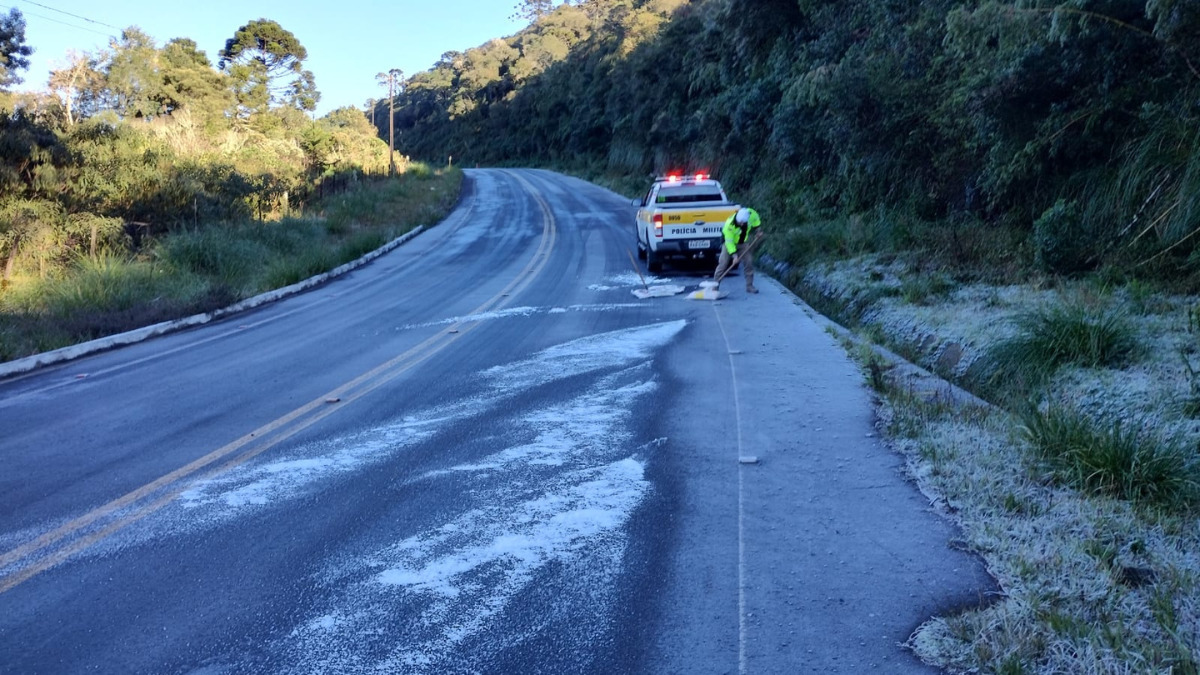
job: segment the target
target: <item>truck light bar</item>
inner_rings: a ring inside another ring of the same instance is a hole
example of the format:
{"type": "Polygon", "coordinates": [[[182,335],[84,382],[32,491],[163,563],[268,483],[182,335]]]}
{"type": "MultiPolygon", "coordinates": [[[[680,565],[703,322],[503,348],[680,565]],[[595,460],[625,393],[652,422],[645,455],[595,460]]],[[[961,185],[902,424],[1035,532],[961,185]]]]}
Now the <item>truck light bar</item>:
{"type": "Polygon", "coordinates": [[[688,181],[702,181],[711,179],[712,175],[703,172],[699,172],[693,175],[691,174],[668,174],[657,178],[656,181],[663,181],[674,184],[687,180],[688,181]]]}

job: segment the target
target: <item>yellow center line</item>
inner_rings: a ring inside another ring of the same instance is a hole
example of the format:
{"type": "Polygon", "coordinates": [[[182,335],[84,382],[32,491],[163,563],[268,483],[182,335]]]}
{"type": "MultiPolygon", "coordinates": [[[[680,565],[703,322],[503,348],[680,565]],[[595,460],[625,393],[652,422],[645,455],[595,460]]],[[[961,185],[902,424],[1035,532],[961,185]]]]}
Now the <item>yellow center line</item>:
{"type": "MultiPolygon", "coordinates": [[[[19,561],[46,552],[57,543],[115,512],[195,473],[255,441],[260,441],[260,445],[205,473],[200,479],[209,479],[242,464],[385,385],[444,349],[480,325],[479,321],[460,321],[445,332],[439,332],[400,355],[342,385],[330,392],[190,463],[60,526],[0,556],[0,569],[19,561]],[[327,400],[341,397],[343,405],[330,406],[327,400]],[[263,439],[276,431],[280,432],[270,439],[263,439]]],[[[51,553],[34,564],[0,578],[0,593],[5,592],[161,508],[173,500],[189,486],[189,482],[107,526],[51,553]]],[[[469,313],[474,315],[510,304],[514,296],[524,291],[547,265],[557,238],[556,222],[551,209],[533,185],[520,175],[510,173],[533,197],[542,211],[543,228],[538,249],[522,270],[498,293],[469,313]]]]}

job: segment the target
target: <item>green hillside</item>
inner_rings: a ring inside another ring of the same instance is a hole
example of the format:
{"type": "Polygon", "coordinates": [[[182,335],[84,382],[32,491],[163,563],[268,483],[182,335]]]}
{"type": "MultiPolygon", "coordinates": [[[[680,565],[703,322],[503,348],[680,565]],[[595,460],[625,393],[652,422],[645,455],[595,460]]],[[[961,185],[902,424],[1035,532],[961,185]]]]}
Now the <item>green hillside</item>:
{"type": "MultiPolygon", "coordinates": [[[[1200,5],[1180,0],[973,1],[643,0],[584,0],[559,7],[514,36],[443,56],[433,69],[411,77],[394,104],[399,149],[417,157],[460,163],[546,165],[607,178],[630,191],[641,188],[647,174],[673,168],[709,168],[740,200],[759,206],[771,223],[789,230],[773,242],[775,253],[799,263],[818,255],[919,249],[964,277],[1020,278],[1034,270],[1064,274],[1101,270],[1120,278],[1155,278],[1187,291],[1200,287],[1200,150],[1200,5]]],[[[387,101],[375,110],[386,121],[387,101]]]]}
{"type": "Polygon", "coordinates": [[[0,15],[0,360],[6,360],[213,308],[324,271],[356,257],[417,224],[437,222],[455,201],[461,173],[435,173],[398,157],[399,170],[420,169],[399,180],[387,180],[390,152],[362,111],[343,107],[315,120],[310,116],[320,96],[311,72],[303,67],[308,53],[295,36],[274,21],[259,18],[234,29],[215,63],[187,37],[160,45],[137,27],[128,28],[104,50],[69,54],[66,65],[50,74],[48,93],[17,94],[10,91],[29,66],[23,16],[15,9],[0,15]]]}

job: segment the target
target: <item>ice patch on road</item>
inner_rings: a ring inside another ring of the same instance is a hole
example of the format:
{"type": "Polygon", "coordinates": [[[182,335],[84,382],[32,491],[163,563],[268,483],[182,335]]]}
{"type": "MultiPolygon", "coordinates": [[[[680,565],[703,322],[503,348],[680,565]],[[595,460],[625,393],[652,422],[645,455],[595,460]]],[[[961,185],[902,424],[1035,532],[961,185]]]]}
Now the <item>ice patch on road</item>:
{"type": "MultiPolygon", "coordinates": [[[[339,476],[348,476],[388,460],[432,438],[445,429],[466,419],[498,415],[512,398],[532,388],[568,378],[612,369],[618,375],[625,369],[641,365],[685,328],[687,321],[680,320],[620,330],[575,340],[546,349],[523,361],[489,369],[481,374],[482,392],[429,410],[419,411],[387,425],[347,436],[299,446],[283,454],[264,456],[208,479],[196,481],[182,490],[173,503],[131,529],[88,550],[85,555],[104,555],[125,547],[201,528],[212,528],[237,517],[311,494],[339,476]]],[[[483,473],[516,464],[554,468],[567,465],[599,435],[604,435],[635,398],[654,390],[654,383],[623,384],[611,373],[600,380],[601,389],[582,398],[534,412],[525,423],[536,433],[535,441],[504,450],[475,463],[432,472],[425,477],[449,474],[483,473]],[[552,423],[573,424],[572,431],[553,430],[552,423]]],[[[47,525],[0,536],[0,541],[22,542],[46,531],[47,525]]]]}
{"type": "Polygon", "coordinates": [[[458,510],[364,556],[335,559],[315,581],[327,589],[327,604],[314,607],[319,617],[338,616],[345,619],[332,629],[314,619],[301,623],[278,648],[289,672],[474,672],[480,670],[478,658],[501,653],[540,630],[554,630],[564,645],[578,647],[603,634],[616,606],[616,579],[621,572],[628,542],[625,527],[651,490],[640,454],[660,447],[662,439],[634,451],[630,420],[635,408],[658,388],[647,360],[687,324],[679,321],[607,333],[551,347],[526,360],[484,371],[494,391],[519,391],[556,379],[615,368],[572,399],[523,413],[517,427],[535,431],[534,440],[504,448],[479,459],[425,474],[422,481],[470,481],[470,490],[461,490],[458,510]],[[553,604],[531,615],[527,610],[528,597],[554,588],[553,604]]]}
{"type": "MultiPolygon", "coordinates": [[[[602,466],[566,472],[549,483],[549,488],[534,498],[514,501],[506,489],[490,491],[477,500],[487,506],[470,510],[434,530],[404,539],[336,572],[338,579],[353,579],[335,598],[336,606],[353,615],[327,612],[295,629],[281,650],[292,664],[287,672],[389,672],[428,673],[474,671],[469,663],[474,651],[465,645],[486,635],[487,649],[493,654],[520,642],[526,634],[504,623],[515,597],[538,586],[539,576],[555,566],[574,597],[556,596],[554,611],[589,617],[602,624],[615,603],[613,581],[622,564],[627,542],[624,527],[650,490],[643,463],[628,457],[602,466]]],[[[535,624],[552,620],[550,616],[529,617],[535,624]]],[[[585,632],[601,630],[596,626],[576,626],[585,632]]]]}
{"type": "Polygon", "coordinates": [[[430,438],[446,419],[440,414],[425,417],[411,416],[399,422],[333,441],[306,446],[290,457],[262,463],[251,463],[210,479],[197,482],[179,495],[178,503],[186,510],[195,512],[193,517],[223,519],[246,507],[262,506],[298,495],[307,486],[325,481],[335,475],[355,472],[372,463],[384,460],[399,450],[430,438]]]}
{"type": "Polygon", "coordinates": [[[648,275],[640,276],[633,272],[623,272],[607,277],[604,282],[618,288],[625,288],[633,286],[643,286],[643,278],[645,283],[650,285],[662,283],[670,283],[674,279],[652,275],[648,275]]]}
{"type": "Polygon", "coordinates": [[[604,312],[619,311],[625,309],[642,307],[635,303],[609,303],[603,304],[574,305],[566,307],[533,307],[525,306],[461,316],[456,316],[425,323],[399,326],[394,330],[401,331],[447,325],[487,321],[517,317],[523,318],[541,314],[564,314],[570,312],[604,312]]]}
{"type": "Polygon", "coordinates": [[[545,349],[530,359],[489,369],[483,373],[502,388],[533,387],[555,380],[604,369],[620,367],[650,358],[653,352],[669,343],[686,325],[685,319],[590,336],[545,349]]]}
{"type": "MultiPolygon", "coordinates": [[[[586,541],[621,526],[648,488],[644,475],[644,465],[633,459],[626,459],[601,468],[581,471],[567,477],[561,490],[521,504],[514,509],[468,514],[430,534],[407,539],[382,553],[372,565],[387,567],[374,578],[380,583],[405,587],[412,591],[454,598],[475,587],[467,574],[503,561],[509,583],[524,584],[532,571],[553,559],[568,555],[586,541]],[[499,529],[478,527],[483,523],[509,523],[499,529]],[[448,554],[439,555],[434,551],[451,548],[448,554]],[[571,486],[572,479],[585,479],[571,486]]],[[[498,602],[487,602],[495,608],[498,602]]]]}
{"type": "MultiPolygon", "coordinates": [[[[490,369],[482,373],[488,386],[483,395],[462,399],[434,410],[420,412],[395,423],[339,439],[303,447],[284,458],[241,466],[214,478],[195,483],[180,495],[178,502],[195,519],[223,520],[248,507],[263,507],[304,493],[305,489],[338,475],[351,473],[386,459],[435,435],[440,429],[471,416],[487,414],[501,406],[504,400],[517,393],[558,380],[610,368],[623,368],[647,359],[677,335],[687,323],[682,320],[609,332],[575,340],[543,350],[527,360],[490,369]]],[[[627,406],[629,400],[648,391],[652,384],[619,387],[614,380],[606,380],[609,391],[579,401],[573,409],[556,406],[543,411],[529,422],[542,428],[551,415],[576,422],[576,429],[608,425],[611,415],[627,406]]],[[[527,461],[553,465],[561,464],[562,446],[579,442],[579,437],[554,440],[543,436],[542,443],[510,449],[482,464],[450,470],[473,471],[496,468],[513,461],[527,461]]]]}
{"type": "Polygon", "coordinates": [[[654,391],[658,386],[651,380],[623,385],[617,383],[623,378],[636,373],[640,369],[636,367],[601,380],[597,387],[582,396],[565,403],[536,411],[526,416],[525,423],[539,430],[537,438],[530,443],[510,448],[486,457],[482,461],[461,464],[425,474],[421,480],[457,473],[463,474],[493,471],[514,465],[559,467],[575,459],[578,455],[601,449],[610,441],[614,427],[629,416],[628,403],[654,391]]]}
{"type": "MultiPolygon", "coordinates": [[[[633,411],[658,389],[650,359],[683,331],[687,321],[679,320],[613,331],[552,346],[523,360],[478,372],[476,386],[460,399],[411,414],[382,427],[262,456],[214,478],[195,483],[167,507],[85,554],[105,556],[125,547],[220,524],[320,492],[342,477],[360,474],[418,446],[434,448],[442,433],[475,418],[505,432],[472,440],[473,461],[445,461],[446,467],[423,475],[429,487],[455,497],[438,503],[436,513],[411,513],[407,495],[395,503],[376,501],[378,527],[356,527],[312,579],[313,591],[291,631],[265,648],[282,672],[473,672],[481,670],[478,659],[515,646],[542,630],[552,630],[563,644],[582,652],[609,629],[628,544],[627,524],[651,492],[645,465],[660,443],[636,448],[633,438],[633,411]],[[545,405],[515,409],[512,404],[544,384],[584,376],[564,389],[575,393],[545,405]],[[540,602],[547,606],[531,614],[527,608],[540,602]]],[[[435,469],[441,451],[410,460],[435,469]]],[[[396,484],[398,496],[427,488],[412,482],[396,484]]]]}

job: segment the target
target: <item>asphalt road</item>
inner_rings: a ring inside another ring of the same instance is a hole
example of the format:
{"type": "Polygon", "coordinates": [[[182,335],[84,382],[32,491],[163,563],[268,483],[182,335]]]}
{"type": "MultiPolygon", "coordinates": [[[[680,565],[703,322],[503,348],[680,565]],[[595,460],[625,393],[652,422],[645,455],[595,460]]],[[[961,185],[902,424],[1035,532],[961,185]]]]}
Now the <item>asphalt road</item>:
{"type": "Polygon", "coordinates": [[[745,296],[734,277],[722,302],[633,298],[631,206],[617,195],[580,181],[541,171],[469,170],[462,202],[448,219],[393,252],[315,290],[229,319],[0,382],[0,672],[7,673],[546,673],[925,672],[899,644],[932,613],[975,601],[991,584],[978,561],[946,546],[955,533],[901,475],[899,460],[873,436],[871,400],[853,363],[785,291],[766,278],[759,296],[745,296]]]}

